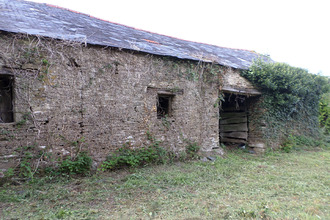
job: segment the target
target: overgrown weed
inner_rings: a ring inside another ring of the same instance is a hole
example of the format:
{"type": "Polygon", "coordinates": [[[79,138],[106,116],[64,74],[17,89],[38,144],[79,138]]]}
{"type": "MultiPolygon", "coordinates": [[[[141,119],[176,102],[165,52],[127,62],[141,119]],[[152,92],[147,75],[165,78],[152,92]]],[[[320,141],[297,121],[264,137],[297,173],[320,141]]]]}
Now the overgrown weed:
{"type": "Polygon", "coordinates": [[[287,153],[289,153],[293,151],[310,150],[316,150],[324,148],[328,148],[330,147],[330,143],[327,138],[330,138],[326,135],[320,135],[320,137],[316,139],[316,138],[303,135],[294,135],[290,134],[282,144],[280,147],[281,150],[287,153]]]}
{"type": "Polygon", "coordinates": [[[330,164],[330,152],[328,148],[320,148],[316,151],[312,151],[308,150],[293,151],[289,154],[279,151],[259,156],[243,153],[228,152],[226,157],[213,162],[191,161],[186,163],[178,162],[170,164],[119,170],[111,172],[103,172],[87,177],[72,178],[60,177],[53,179],[44,177],[38,180],[20,185],[6,185],[0,191],[0,199],[1,215],[3,219],[19,218],[52,219],[168,219],[184,219],[188,218],[205,219],[223,219],[227,218],[240,219],[309,219],[318,218],[325,219],[329,218],[326,192],[328,185],[329,174],[327,168],[330,164]]]}

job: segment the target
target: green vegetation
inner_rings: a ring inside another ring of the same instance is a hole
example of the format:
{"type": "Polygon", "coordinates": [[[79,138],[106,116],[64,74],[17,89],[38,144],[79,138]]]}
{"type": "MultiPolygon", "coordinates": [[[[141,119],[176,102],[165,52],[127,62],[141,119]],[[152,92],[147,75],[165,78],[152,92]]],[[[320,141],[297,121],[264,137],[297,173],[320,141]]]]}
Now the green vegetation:
{"type": "MultiPolygon", "coordinates": [[[[16,150],[21,159],[19,164],[15,169],[11,169],[5,173],[7,179],[19,177],[23,180],[29,180],[43,176],[61,176],[84,175],[88,175],[91,171],[93,160],[86,152],[79,152],[74,156],[68,156],[57,159],[57,163],[51,163],[47,166],[39,167],[39,161],[46,158],[50,162],[55,160],[41,148],[36,148],[35,145],[30,145],[21,147],[16,150]]],[[[101,164],[99,170],[101,171],[112,170],[116,170],[124,168],[145,166],[153,164],[158,164],[171,163],[176,160],[184,161],[198,158],[198,153],[200,146],[196,143],[185,139],[186,145],[185,151],[182,151],[183,154],[177,155],[174,152],[167,150],[159,145],[160,143],[149,133],[147,133],[148,139],[153,143],[145,147],[133,147],[130,142],[128,142],[114,152],[107,156],[106,160],[101,164]]],[[[81,143],[85,141],[83,137],[76,141],[69,141],[62,137],[69,145],[76,147],[81,143]]]]}
{"type": "Polygon", "coordinates": [[[28,181],[42,178],[41,176],[60,176],[77,175],[75,174],[84,175],[88,175],[91,169],[92,163],[92,157],[88,156],[86,152],[80,152],[74,157],[67,157],[62,160],[58,162],[58,166],[39,167],[38,161],[42,158],[48,157],[44,150],[38,149],[33,145],[29,145],[21,147],[16,150],[20,157],[20,161],[19,165],[15,168],[11,168],[7,170],[4,174],[6,178],[5,181],[11,182],[11,179],[15,179],[18,178],[23,181],[28,181]]]}
{"type": "Polygon", "coordinates": [[[73,174],[88,174],[91,168],[92,164],[92,158],[88,156],[86,152],[80,152],[77,156],[76,158],[68,158],[62,161],[60,165],[59,171],[60,173],[73,174]]]}
{"type": "MultiPolygon", "coordinates": [[[[299,151],[294,150],[290,153],[278,151],[273,151],[261,156],[257,156],[241,152],[229,152],[225,158],[219,158],[213,162],[192,161],[185,163],[180,162],[150,167],[125,169],[109,172],[101,172],[88,177],[81,177],[77,178],[51,177],[36,178],[32,181],[20,184],[5,185],[0,188],[0,215],[2,219],[329,219],[329,178],[330,154],[329,147],[310,147],[306,146],[299,151]]],[[[302,137],[296,137],[297,140],[304,141],[302,137]]],[[[316,142],[308,139],[311,144],[316,142]]]]}
{"type": "Polygon", "coordinates": [[[198,156],[197,154],[200,148],[198,144],[194,142],[187,141],[186,150],[179,155],[179,158],[172,152],[165,149],[159,146],[159,141],[154,140],[152,136],[148,135],[150,140],[154,141],[150,146],[139,148],[135,148],[128,143],[111,154],[107,158],[101,165],[101,171],[120,169],[126,167],[135,167],[144,166],[152,164],[162,164],[172,162],[177,159],[183,161],[197,158],[198,156]]]}
{"type": "Polygon", "coordinates": [[[289,135],[287,139],[285,141],[280,147],[281,150],[287,153],[289,153],[293,151],[293,150],[297,151],[307,149],[305,148],[317,147],[326,148],[324,147],[329,147],[330,143],[330,142],[327,142],[327,140],[322,140],[328,137],[326,136],[325,136],[322,138],[313,138],[308,136],[300,135],[289,135]]]}
{"type": "Polygon", "coordinates": [[[323,128],[325,134],[330,134],[330,93],[325,93],[327,94],[324,94],[320,102],[320,113],[319,117],[320,123],[321,128],[323,128]]]}
{"type": "Polygon", "coordinates": [[[106,161],[102,162],[101,168],[103,171],[117,169],[125,167],[136,167],[144,165],[153,164],[159,164],[164,163],[167,159],[168,154],[166,150],[159,146],[159,142],[155,141],[152,145],[145,147],[139,148],[135,148],[130,145],[130,143],[126,143],[123,147],[119,149],[107,157],[106,161]]]}
{"type": "Polygon", "coordinates": [[[32,165],[32,161],[38,158],[39,155],[35,155],[33,152],[35,151],[35,145],[27,145],[29,146],[24,146],[17,149],[16,150],[16,151],[20,156],[21,159],[18,167],[17,167],[15,171],[14,169],[10,170],[11,176],[15,176],[15,174],[16,174],[22,178],[26,178],[31,179],[35,176],[34,175],[36,172],[33,167],[32,165]]]}
{"type": "Polygon", "coordinates": [[[263,91],[263,101],[262,106],[266,111],[262,119],[268,124],[265,134],[265,138],[271,139],[275,137],[291,133],[292,130],[299,133],[303,132],[316,136],[319,132],[319,123],[318,119],[319,115],[319,106],[320,100],[323,94],[329,91],[329,78],[311,74],[306,70],[300,68],[292,67],[287,64],[281,63],[268,63],[258,60],[252,65],[251,70],[242,72],[242,76],[246,78],[263,91]]]}
{"type": "Polygon", "coordinates": [[[187,158],[198,158],[198,154],[197,153],[199,152],[200,148],[201,147],[197,144],[199,143],[188,141],[187,140],[188,144],[186,146],[186,150],[187,158]]]}
{"type": "Polygon", "coordinates": [[[222,73],[223,69],[221,66],[209,63],[198,62],[189,60],[179,60],[175,58],[167,57],[163,57],[152,61],[151,66],[156,69],[160,68],[164,69],[164,74],[171,76],[174,72],[178,76],[187,79],[187,80],[196,82],[202,80],[206,83],[217,83],[218,79],[217,75],[222,73]]]}
{"type": "Polygon", "coordinates": [[[168,150],[160,146],[160,142],[158,141],[148,132],[147,135],[152,144],[146,147],[142,147],[138,148],[132,146],[130,142],[127,143],[122,147],[117,150],[109,155],[106,160],[101,165],[101,170],[104,171],[109,170],[113,170],[128,167],[135,167],[144,166],[152,164],[162,164],[172,162],[178,159],[182,161],[198,158],[198,153],[200,146],[196,142],[192,142],[189,140],[184,140],[187,144],[184,151],[182,151],[178,158],[175,153],[168,150]]]}

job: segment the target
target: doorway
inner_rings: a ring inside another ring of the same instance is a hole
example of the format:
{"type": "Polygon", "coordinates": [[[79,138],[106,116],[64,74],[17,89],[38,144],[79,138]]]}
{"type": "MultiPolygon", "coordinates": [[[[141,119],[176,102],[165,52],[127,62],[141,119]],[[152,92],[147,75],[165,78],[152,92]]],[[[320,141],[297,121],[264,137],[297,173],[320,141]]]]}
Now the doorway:
{"type": "Polygon", "coordinates": [[[227,144],[227,143],[234,144],[246,144],[248,140],[248,109],[247,102],[248,96],[244,95],[229,93],[224,93],[224,100],[221,105],[220,112],[219,130],[220,132],[220,142],[227,144]]]}

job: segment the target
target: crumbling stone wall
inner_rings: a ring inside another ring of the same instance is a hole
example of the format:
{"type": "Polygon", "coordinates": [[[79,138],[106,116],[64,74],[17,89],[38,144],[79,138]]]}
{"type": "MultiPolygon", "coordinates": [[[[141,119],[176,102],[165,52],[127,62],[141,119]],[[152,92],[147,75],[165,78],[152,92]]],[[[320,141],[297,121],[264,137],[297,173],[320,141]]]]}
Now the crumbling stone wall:
{"type": "Polygon", "coordinates": [[[253,96],[249,98],[247,103],[248,107],[248,125],[249,129],[248,138],[248,143],[249,147],[253,148],[256,153],[264,153],[266,149],[267,145],[264,135],[265,131],[267,128],[266,123],[263,118],[264,111],[265,111],[261,106],[262,101],[262,97],[260,96],[253,96]]]}
{"type": "Polygon", "coordinates": [[[261,93],[253,84],[239,74],[241,70],[237,69],[229,68],[227,68],[223,70],[223,74],[220,75],[221,86],[221,90],[230,92],[243,94],[250,95],[255,95],[259,94],[260,95],[261,93]]]}
{"type": "Polygon", "coordinates": [[[15,123],[0,124],[0,146],[1,168],[10,164],[8,158],[19,158],[18,149],[30,146],[44,152],[40,161],[51,157],[74,156],[78,151],[87,150],[96,162],[102,161],[111,152],[128,142],[135,147],[140,147],[149,143],[147,132],[160,141],[162,146],[178,152],[182,151],[189,141],[197,142],[205,152],[219,145],[218,127],[219,121],[219,112],[216,106],[218,95],[220,67],[215,65],[175,59],[110,48],[49,39],[41,39],[37,37],[17,35],[0,32],[0,74],[10,74],[14,76],[14,113],[15,123]],[[171,116],[162,119],[157,118],[157,105],[158,95],[160,91],[170,92],[173,97],[171,116]]]}

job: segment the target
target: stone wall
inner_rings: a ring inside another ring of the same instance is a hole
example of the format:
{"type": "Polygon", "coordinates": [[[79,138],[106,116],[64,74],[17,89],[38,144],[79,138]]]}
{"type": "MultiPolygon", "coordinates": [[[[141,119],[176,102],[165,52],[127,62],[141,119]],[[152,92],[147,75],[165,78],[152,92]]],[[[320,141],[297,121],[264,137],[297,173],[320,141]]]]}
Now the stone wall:
{"type": "Polygon", "coordinates": [[[249,147],[253,148],[256,153],[264,153],[266,149],[266,143],[264,135],[264,132],[266,128],[266,123],[263,118],[264,111],[265,111],[261,106],[262,101],[262,97],[260,96],[253,96],[247,99],[248,111],[248,126],[249,130],[248,137],[248,143],[249,147]]]}
{"type": "Polygon", "coordinates": [[[14,113],[15,123],[0,123],[0,146],[1,168],[8,166],[8,158],[17,158],[24,148],[34,148],[38,151],[44,152],[44,157],[61,157],[65,155],[73,156],[80,150],[88,151],[96,162],[102,161],[110,153],[129,141],[133,147],[140,147],[149,143],[147,132],[162,142],[161,146],[178,152],[182,151],[189,141],[197,142],[205,152],[219,146],[218,124],[219,112],[216,106],[218,95],[220,67],[215,65],[156,56],[135,52],[102,47],[27,36],[15,35],[2,32],[0,36],[0,74],[10,74],[14,76],[14,113]],[[171,115],[162,119],[157,118],[157,108],[158,94],[165,91],[173,95],[171,115]]]}
{"type": "Polygon", "coordinates": [[[240,75],[240,70],[238,69],[226,68],[220,76],[221,86],[221,90],[223,91],[240,94],[253,95],[261,95],[261,92],[250,82],[246,79],[240,75]]]}

